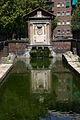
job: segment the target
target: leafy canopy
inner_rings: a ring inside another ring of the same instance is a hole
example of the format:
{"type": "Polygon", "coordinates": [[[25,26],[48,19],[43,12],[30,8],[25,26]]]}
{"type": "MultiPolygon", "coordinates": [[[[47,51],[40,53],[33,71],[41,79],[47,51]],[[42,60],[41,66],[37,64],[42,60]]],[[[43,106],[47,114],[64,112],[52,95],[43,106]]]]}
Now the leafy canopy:
{"type": "Polygon", "coordinates": [[[35,0],[0,0],[0,26],[1,32],[5,32],[4,31],[8,34],[13,34],[14,31],[17,31],[21,29],[24,29],[24,24],[25,24],[23,20],[22,21],[22,16],[26,15],[24,14],[27,13],[39,6],[44,7],[45,3],[44,1],[46,0],[39,0],[41,1],[35,0]]]}
{"type": "MultiPolygon", "coordinates": [[[[80,29],[80,2],[78,2],[76,6],[76,8],[72,16],[71,24],[72,32],[75,31],[79,31],[80,29]]],[[[80,0],[77,0],[79,1],[80,1],[80,0]]]]}

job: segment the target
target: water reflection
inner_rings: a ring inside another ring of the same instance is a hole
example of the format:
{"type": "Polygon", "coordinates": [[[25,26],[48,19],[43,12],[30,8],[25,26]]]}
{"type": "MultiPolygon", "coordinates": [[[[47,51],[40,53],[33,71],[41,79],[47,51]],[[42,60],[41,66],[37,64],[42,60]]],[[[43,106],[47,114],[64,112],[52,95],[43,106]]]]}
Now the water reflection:
{"type": "MultiPolygon", "coordinates": [[[[6,79],[6,81],[0,89],[0,120],[9,120],[34,120],[48,120],[46,119],[54,120],[60,117],[58,116],[55,116],[55,112],[54,114],[48,114],[49,111],[54,111],[58,112],[58,115],[59,115],[60,112],[66,112],[70,113],[68,117],[69,118],[70,118],[70,114],[72,114],[75,112],[80,114],[80,78],[70,70],[64,64],[63,65],[61,60],[51,59],[31,59],[33,60],[17,58],[15,61],[15,62],[14,66],[12,70],[9,74],[6,79]]],[[[60,118],[66,118],[62,114],[60,118]]]]}
{"type": "Polygon", "coordinates": [[[37,60],[34,60],[30,61],[31,69],[32,67],[31,72],[31,85],[32,93],[49,93],[50,96],[55,96],[55,98],[51,104],[51,109],[54,109],[54,104],[60,108],[60,109],[58,110],[63,109],[62,111],[70,111],[70,110],[74,103],[75,105],[76,103],[75,104],[76,100],[79,104],[78,98],[80,101],[80,99],[79,95],[80,96],[79,88],[79,86],[77,90],[77,86],[74,84],[74,80],[76,84],[76,80],[79,80],[79,77],[78,77],[73,73],[66,67],[61,63],[61,60],[58,60],[54,59],[46,61],[41,59],[37,60]],[[65,106],[65,108],[61,108],[60,105],[65,106]],[[68,108],[66,107],[68,104],[68,108]],[[73,77],[76,76],[75,78],[73,77]]]}
{"type": "Polygon", "coordinates": [[[51,70],[31,70],[31,88],[33,93],[44,93],[42,92],[46,93],[44,92],[49,93],[50,93],[51,89],[51,70]]]}
{"type": "Polygon", "coordinates": [[[72,77],[70,73],[72,72],[68,71],[70,70],[65,68],[64,67],[61,63],[60,61],[60,65],[58,60],[56,64],[56,60],[55,58],[53,59],[46,59],[48,60],[42,59],[32,59],[31,61],[27,61],[28,64],[26,65],[30,66],[31,74],[31,87],[32,93],[50,93],[54,86],[55,85],[56,87],[54,89],[56,96],[56,101],[65,101],[72,100],[72,77]],[[54,82],[54,84],[52,87],[51,83],[54,82]],[[31,65],[28,65],[29,64],[31,65]]]}
{"type": "Polygon", "coordinates": [[[55,64],[55,58],[53,61],[49,59],[48,60],[44,59],[35,59],[37,60],[33,59],[30,61],[31,66],[32,70],[31,68],[31,85],[32,93],[50,93],[51,91],[51,68],[50,70],[51,66],[51,62],[54,62],[55,64]]]}
{"type": "MultiPolygon", "coordinates": [[[[61,111],[69,112],[70,110],[75,111],[80,111],[78,110],[80,109],[76,110],[75,103],[77,106],[76,101],[76,97],[75,99],[74,94],[79,98],[80,94],[80,92],[78,92],[76,87],[74,83],[73,82],[74,78],[74,74],[66,67],[61,63],[62,62],[55,59],[50,60],[46,61],[41,59],[37,60],[39,59],[30,61],[31,71],[31,89],[33,94],[36,93],[40,94],[39,101],[44,103],[45,101],[46,95],[43,96],[42,94],[44,93],[48,93],[49,94],[48,96],[50,101],[49,102],[51,101],[50,106],[48,106],[50,110],[54,109],[53,110],[55,109],[61,111]],[[76,89],[75,92],[76,93],[74,93],[74,89],[76,89]]],[[[53,120],[57,119],[62,120],[62,119],[67,120],[71,120],[75,117],[71,117],[69,114],[68,117],[64,117],[64,115],[60,116],[57,116],[50,114],[45,118],[44,119],[40,117],[40,120],[46,120],[48,119],[53,120]]],[[[75,77],[75,80],[80,78],[75,77]]],[[[78,103],[79,105],[79,101],[77,101],[78,103]]],[[[48,98],[47,99],[48,101],[48,98]]]]}
{"type": "Polygon", "coordinates": [[[64,72],[60,73],[62,72],[55,74],[57,77],[58,78],[56,90],[57,97],[57,101],[65,101],[72,100],[72,77],[69,71],[68,73],[64,72]]]}
{"type": "Polygon", "coordinates": [[[54,112],[52,113],[48,113],[45,118],[40,117],[40,120],[80,120],[80,115],[79,114],[75,115],[77,114],[74,115],[67,113],[54,112]]]}
{"type": "Polygon", "coordinates": [[[71,102],[75,100],[80,100],[79,95],[80,97],[80,92],[78,91],[79,89],[79,84],[76,83],[79,82],[79,77],[73,73],[66,67],[62,64],[61,60],[56,60],[56,58],[52,59],[33,59],[25,61],[27,68],[30,69],[31,73],[31,89],[32,93],[47,93],[51,94],[53,91],[56,97],[56,101],[59,102],[69,102],[69,101],[71,102]],[[77,99],[75,98],[76,96],[77,98],[77,99]]]}

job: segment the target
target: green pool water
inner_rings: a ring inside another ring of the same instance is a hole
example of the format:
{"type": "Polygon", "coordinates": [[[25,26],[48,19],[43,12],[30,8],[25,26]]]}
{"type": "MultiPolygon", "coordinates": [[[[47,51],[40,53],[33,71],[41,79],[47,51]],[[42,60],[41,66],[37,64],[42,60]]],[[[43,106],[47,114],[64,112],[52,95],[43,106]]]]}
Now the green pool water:
{"type": "Polygon", "coordinates": [[[5,80],[4,84],[0,87],[0,120],[39,120],[40,117],[44,117],[47,114],[48,110],[53,110],[65,112],[69,112],[70,111],[75,112],[80,114],[80,78],[73,72],[68,68],[68,66],[62,63],[62,60],[57,59],[57,61],[54,57],[54,59],[34,59],[30,60],[26,59],[19,59],[15,60],[14,66],[13,68],[5,79],[5,80]]]}

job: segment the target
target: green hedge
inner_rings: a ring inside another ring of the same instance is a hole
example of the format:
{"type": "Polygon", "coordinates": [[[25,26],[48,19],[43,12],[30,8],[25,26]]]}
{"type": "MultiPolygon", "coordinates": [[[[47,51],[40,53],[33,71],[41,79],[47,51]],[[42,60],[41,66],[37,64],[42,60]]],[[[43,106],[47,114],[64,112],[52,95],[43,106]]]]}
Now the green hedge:
{"type": "Polygon", "coordinates": [[[50,48],[45,48],[47,49],[33,49],[30,51],[30,55],[32,58],[35,57],[52,57],[51,54],[50,50],[48,49],[50,48]]]}

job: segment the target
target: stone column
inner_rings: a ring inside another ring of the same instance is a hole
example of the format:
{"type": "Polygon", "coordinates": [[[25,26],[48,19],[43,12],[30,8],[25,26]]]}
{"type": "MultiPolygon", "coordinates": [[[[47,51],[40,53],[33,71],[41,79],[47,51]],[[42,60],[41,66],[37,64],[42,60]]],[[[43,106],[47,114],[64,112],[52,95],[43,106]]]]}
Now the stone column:
{"type": "Polygon", "coordinates": [[[33,24],[30,23],[30,44],[33,45],[33,24]]]}
{"type": "Polygon", "coordinates": [[[47,44],[49,45],[50,44],[49,41],[50,41],[49,38],[49,23],[47,23],[47,44]]]}

